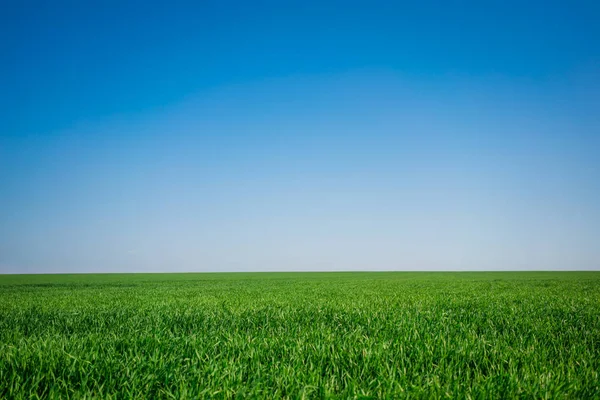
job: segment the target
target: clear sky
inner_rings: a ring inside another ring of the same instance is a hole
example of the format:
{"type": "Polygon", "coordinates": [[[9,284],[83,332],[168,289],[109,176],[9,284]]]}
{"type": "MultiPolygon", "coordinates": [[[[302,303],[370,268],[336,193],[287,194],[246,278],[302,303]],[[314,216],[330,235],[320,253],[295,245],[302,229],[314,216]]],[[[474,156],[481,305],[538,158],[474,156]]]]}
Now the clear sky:
{"type": "Polygon", "coordinates": [[[600,6],[594,1],[388,1],[192,1],[7,1],[0,12],[0,272],[83,272],[291,270],[600,269],[600,6]]]}

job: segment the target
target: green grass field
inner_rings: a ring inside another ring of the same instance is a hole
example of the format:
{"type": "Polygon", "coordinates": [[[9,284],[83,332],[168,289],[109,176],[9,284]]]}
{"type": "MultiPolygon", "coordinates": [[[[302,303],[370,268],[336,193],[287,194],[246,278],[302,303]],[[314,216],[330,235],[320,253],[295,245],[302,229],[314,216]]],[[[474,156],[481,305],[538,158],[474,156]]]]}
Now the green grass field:
{"type": "Polygon", "coordinates": [[[0,398],[334,398],[600,398],[600,272],[418,273],[273,273],[74,275],[0,275],[0,398]]]}

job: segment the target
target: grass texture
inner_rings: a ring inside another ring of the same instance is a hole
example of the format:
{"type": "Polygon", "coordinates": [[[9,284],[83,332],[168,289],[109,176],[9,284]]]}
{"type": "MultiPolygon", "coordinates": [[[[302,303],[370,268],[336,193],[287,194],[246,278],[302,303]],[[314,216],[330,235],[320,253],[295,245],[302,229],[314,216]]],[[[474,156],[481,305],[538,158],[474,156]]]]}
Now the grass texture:
{"type": "Polygon", "coordinates": [[[399,272],[363,273],[116,274],[112,275],[0,275],[0,398],[100,398],[105,399],[266,398],[600,398],[600,272],[411,273],[399,272]]]}

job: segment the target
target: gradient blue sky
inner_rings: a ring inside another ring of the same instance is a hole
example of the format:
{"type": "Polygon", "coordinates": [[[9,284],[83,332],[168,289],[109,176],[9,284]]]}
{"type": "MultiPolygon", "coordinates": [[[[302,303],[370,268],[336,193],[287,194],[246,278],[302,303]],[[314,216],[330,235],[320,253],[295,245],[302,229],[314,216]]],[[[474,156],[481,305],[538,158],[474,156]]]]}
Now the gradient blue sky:
{"type": "Polygon", "coordinates": [[[600,8],[595,1],[463,1],[459,2],[225,1],[8,1],[3,3],[0,21],[2,62],[0,66],[0,272],[123,272],[127,271],[589,269],[600,269],[600,8]]]}

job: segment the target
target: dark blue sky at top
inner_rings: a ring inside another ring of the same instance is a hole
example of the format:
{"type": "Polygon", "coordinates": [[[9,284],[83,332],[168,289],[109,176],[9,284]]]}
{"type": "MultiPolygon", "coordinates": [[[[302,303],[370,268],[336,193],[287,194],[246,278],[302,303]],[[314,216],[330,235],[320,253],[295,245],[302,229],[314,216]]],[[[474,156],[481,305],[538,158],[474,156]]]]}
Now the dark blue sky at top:
{"type": "Polygon", "coordinates": [[[183,271],[374,269],[600,269],[600,55],[600,3],[592,1],[361,1],[49,1],[7,0],[0,10],[0,272],[183,271]]]}
{"type": "Polygon", "coordinates": [[[2,45],[3,119],[10,121],[8,134],[41,133],[67,127],[75,121],[158,108],[205,89],[227,84],[300,74],[336,73],[359,68],[389,68],[413,76],[464,75],[493,75],[519,77],[533,80],[548,79],[576,69],[597,67],[600,30],[597,2],[563,1],[418,1],[413,2],[279,1],[265,2],[217,1],[173,2],[138,1],[9,1],[3,4],[1,31],[2,45]]]}

